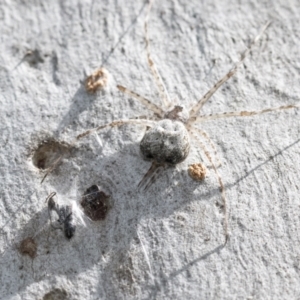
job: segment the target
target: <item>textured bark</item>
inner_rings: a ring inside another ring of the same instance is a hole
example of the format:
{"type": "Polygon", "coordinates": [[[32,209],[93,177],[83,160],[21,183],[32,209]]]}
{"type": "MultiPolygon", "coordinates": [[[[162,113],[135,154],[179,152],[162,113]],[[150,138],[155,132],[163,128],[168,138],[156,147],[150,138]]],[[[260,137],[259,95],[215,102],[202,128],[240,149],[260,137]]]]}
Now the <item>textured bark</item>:
{"type": "MultiPolygon", "coordinates": [[[[139,144],[145,132],[145,126],[131,124],[104,130],[96,135],[87,136],[73,146],[72,142],[79,133],[114,120],[153,115],[146,107],[117,90],[117,84],[124,86],[161,106],[156,87],[147,66],[143,27],[146,10],[145,1],[58,1],[13,1],[5,0],[0,2],[0,130],[0,170],[1,174],[0,201],[0,299],[128,299],[295,299],[300,297],[299,196],[300,157],[299,144],[299,110],[295,109],[249,117],[221,119],[200,124],[215,143],[218,155],[222,163],[218,170],[223,179],[228,200],[230,240],[224,248],[222,202],[218,182],[201,148],[192,138],[188,158],[176,167],[166,169],[146,192],[139,191],[136,187],[151,165],[142,159],[139,152],[139,144]],[[93,222],[87,219],[86,226],[78,224],[75,236],[70,240],[65,239],[64,232],[50,228],[46,198],[52,192],[56,192],[59,203],[80,202],[80,197],[91,185],[97,185],[105,195],[110,195],[109,210],[104,220],[93,222]],[[37,148],[53,142],[64,157],[58,166],[40,185],[46,161],[35,161],[37,148]],[[85,79],[102,65],[109,72],[108,83],[104,89],[93,94],[85,92],[85,79]],[[207,178],[201,182],[193,181],[187,174],[188,165],[200,162],[207,166],[207,178]],[[19,251],[21,243],[27,238],[34,239],[37,248],[32,257],[19,251]]],[[[202,109],[203,114],[231,111],[253,111],[271,107],[299,103],[299,18],[300,10],[299,1],[174,1],[155,1],[148,21],[151,53],[172,100],[190,107],[238,61],[240,54],[267,20],[273,20],[272,24],[240,69],[211,99],[202,109]]],[[[203,139],[215,162],[214,149],[203,139]]]]}

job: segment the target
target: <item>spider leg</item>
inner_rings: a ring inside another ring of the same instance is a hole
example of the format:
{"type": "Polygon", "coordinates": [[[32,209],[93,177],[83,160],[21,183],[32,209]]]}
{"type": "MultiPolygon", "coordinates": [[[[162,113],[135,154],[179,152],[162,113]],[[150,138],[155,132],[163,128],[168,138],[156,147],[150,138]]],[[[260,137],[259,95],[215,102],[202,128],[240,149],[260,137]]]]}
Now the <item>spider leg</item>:
{"type": "Polygon", "coordinates": [[[84,137],[101,130],[109,127],[113,128],[114,127],[118,127],[127,124],[139,124],[148,126],[152,127],[155,122],[155,121],[143,119],[124,119],[122,120],[117,120],[110,123],[105,124],[92,129],[86,131],[78,135],[75,139],[73,143],[73,144],[84,137]]]}
{"type": "Polygon", "coordinates": [[[213,142],[210,138],[208,134],[203,130],[195,127],[189,129],[195,132],[196,131],[207,140],[211,147],[214,151],[214,155],[217,161],[217,165],[216,166],[217,168],[221,166],[221,162],[218,156],[216,148],[213,142]]]}
{"type": "Polygon", "coordinates": [[[154,80],[156,84],[161,98],[166,108],[170,107],[172,103],[170,99],[165,86],[154,62],[152,58],[151,59],[150,48],[150,44],[148,34],[148,23],[150,11],[153,4],[154,0],[150,0],[146,16],[144,25],[145,35],[145,39],[147,55],[147,59],[150,70],[153,76],[154,80]]]}
{"type": "Polygon", "coordinates": [[[50,194],[49,195],[46,199],[45,202],[47,202],[53,198],[56,194],[56,192],[53,192],[50,194]]]}
{"type": "Polygon", "coordinates": [[[157,178],[162,172],[166,167],[166,165],[160,164],[154,161],[153,161],[149,169],[143,177],[141,181],[139,182],[138,186],[138,190],[141,190],[139,189],[144,188],[143,190],[145,191],[154,183],[157,178]]]}
{"type": "Polygon", "coordinates": [[[294,108],[300,108],[300,105],[292,104],[288,105],[274,108],[269,108],[258,111],[242,111],[226,112],[218,114],[211,114],[211,115],[195,117],[193,123],[198,121],[201,122],[218,119],[222,118],[239,117],[247,117],[251,116],[258,115],[274,111],[291,109],[294,108]]]}
{"type": "MultiPolygon", "coordinates": [[[[155,122],[155,121],[143,119],[126,119],[122,120],[117,120],[107,124],[99,126],[95,128],[86,131],[80,134],[75,138],[71,144],[71,146],[74,146],[77,142],[79,140],[91,134],[106,128],[111,127],[117,127],[121,126],[125,124],[139,124],[148,126],[152,127],[152,126],[155,122]]],[[[64,155],[65,154],[61,154],[49,169],[48,169],[41,182],[42,184],[45,179],[57,166],[59,162],[63,159],[64,155]]]]}
{"type": "Polygon", "coordinates": [[[56,194],[56,192],[52,192],[46,199],[45,202],[47,202],[48,208],[48,213],[50,221],[52,224],[52,220],[50,211],[53,210],[57,212],[57,204],[53,198],[56,194]]]}
{"type": "Polygon", "coordinates": [[[151,110],[156,114],[158,114],[160,118],[162,118],[164,114],[164,111],[159,107],[153,103],[151,101],[128,89],[127,88],[120,85],[117,85],[117,88],[122,92],[138,100],[144,105],[151,110]]]}
{"type": "Polygon", "coordinates": [[[205,94],[198,102],[195,106],[193,106],[189,113],[190,113],[190,118],[187,123],[189,123],[193,122],[193,118],[197,115],[203,106],[211,97],[223,84],[224,83],[235,74],[239,66],[243,63],[245,59],[252,49],[252,48],[257,42],[270,24],[270,22],[267,22],[260,31],[259,33],[253,40],[248,47],[243,53],[240,59],[228,73],[223,77],[205,94]]]}
{"type": "Polygon", "coordinates": [[[217,168],[213,162],[209,152],[208,151],[201,141],[199,139],[197,135],[193,134],[193,131],[192,133],[193,135],[198,142],[200,146],[203,150],[205,154],[212,166],[214,170],[220,186],[221,191],[221,195],[223,203],[224,217],[224,230],[225,240],[224,247],[227,243],[229,238],[228,227],[228,217],[227,206],[227,202],[225,194],[225,188],[222,179],[217,170],[217,168]]]}

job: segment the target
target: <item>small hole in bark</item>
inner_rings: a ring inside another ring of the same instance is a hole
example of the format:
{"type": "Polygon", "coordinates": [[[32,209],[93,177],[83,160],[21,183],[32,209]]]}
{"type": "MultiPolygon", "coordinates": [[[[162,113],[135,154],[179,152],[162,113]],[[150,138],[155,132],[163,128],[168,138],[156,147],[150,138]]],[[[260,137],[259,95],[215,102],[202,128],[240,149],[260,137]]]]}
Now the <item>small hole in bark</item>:
{"type": "Polygon", "coordinates": [[[150,160],[154,158],[152,154],[149,154],[145,157],[150,160]]]}
{"type": "Polygon", "coordinates": [[[38,147],[35,151],[33,156],[32,159],[34,166],[40,169],[44,170],[48,168],[53,165],[55,161],[59,158],[59,156],[66,152],[68,149],[67,145],[64,145],[56,141],[46,141],[41,144],[38,147]]]}
{"type": "Polygon", "coordinates": [[[43,300],[63,300],[68,299],[68,295],[66,291],[63,289],[56,288],[51,291],[45,294],[43,298],[43,300]]]}

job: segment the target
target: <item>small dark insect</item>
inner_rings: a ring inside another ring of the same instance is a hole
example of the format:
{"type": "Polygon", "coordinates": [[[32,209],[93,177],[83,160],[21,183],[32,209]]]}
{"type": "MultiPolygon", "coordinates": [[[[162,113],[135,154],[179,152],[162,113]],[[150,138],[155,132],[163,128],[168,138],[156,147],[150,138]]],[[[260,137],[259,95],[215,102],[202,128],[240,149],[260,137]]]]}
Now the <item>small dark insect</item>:
{"type": "Polygon", "coordinates": [[[46,202],[48,202],[49,216],[51,222],[51,226],[56,229],[61,229],[63,230],[66,237],[66,238],[71,239],[74,235],[76,230],[76,226],[73,214],[73,206],[71,205],[61,205],[57,204],[53,198],[56,194],[57,193],[53,192],[47,197],[46,202]],[[52,224],[51,211],[55,211],[59,217],[57,221],[58,226],[56,226],[52,224]]]}
{"type": "Polygon", "coordinates": [[[102,190],[101,192],[99,188],[97,185],[92,185],[92,186],[88,188],[84,194],[81,203],[82,208],[83,206],[84,212],[90,219],[94,221],[103,220],[105,217],[107,213],[109,207],[108,206],[108,200],[110,196],[105,194],[102,190]]]}

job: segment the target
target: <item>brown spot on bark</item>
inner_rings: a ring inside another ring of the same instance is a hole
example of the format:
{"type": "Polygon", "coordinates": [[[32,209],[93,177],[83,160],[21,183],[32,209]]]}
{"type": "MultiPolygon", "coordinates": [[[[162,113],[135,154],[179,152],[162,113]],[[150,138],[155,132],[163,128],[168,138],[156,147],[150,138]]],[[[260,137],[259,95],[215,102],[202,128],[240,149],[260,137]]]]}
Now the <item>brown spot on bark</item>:
{"type": "Polygon", "coordinates": [[[37,245],[35,241],[32,237],[28,237],[21,241],[21,242],[18,249],[21,254],[23,255],[27,255],[31,257],[33,260],[36,256],[37,250],[37,245]]]}

